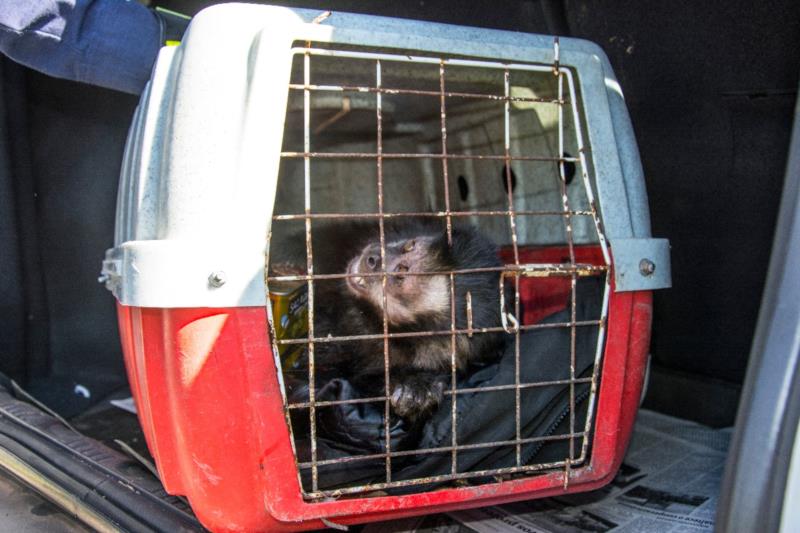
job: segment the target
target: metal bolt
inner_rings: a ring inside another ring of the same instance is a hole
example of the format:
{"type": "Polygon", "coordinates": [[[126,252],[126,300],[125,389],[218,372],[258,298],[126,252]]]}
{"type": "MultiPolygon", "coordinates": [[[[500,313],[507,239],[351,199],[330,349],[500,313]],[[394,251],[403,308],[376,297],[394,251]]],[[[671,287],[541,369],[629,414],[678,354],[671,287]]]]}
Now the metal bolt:
{"type": "Polygon", "coordinates": [[[211,287],[218,288],[224,285],[227,281],[227,277],[224,271],[216,271],[209,274],[208,282],[211,287]]]}
{"type": "Polygon", "coordinates": [[[648,259],[642,259],[639,264],[639,268],[641,275],[645,276],[645,277],[653,275],[655,271],[656,267],[655,263],[654,263],[648,259]]]}

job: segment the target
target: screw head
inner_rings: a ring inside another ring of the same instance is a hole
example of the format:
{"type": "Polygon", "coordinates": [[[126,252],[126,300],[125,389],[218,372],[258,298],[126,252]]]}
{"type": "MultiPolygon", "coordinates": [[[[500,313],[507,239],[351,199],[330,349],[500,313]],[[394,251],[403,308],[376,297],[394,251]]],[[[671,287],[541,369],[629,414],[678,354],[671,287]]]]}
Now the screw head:
{"type": "Polygon", "coordinates": [[[650,276],[654,274],[656,266],[651,260],[647,259],[642,259],[639,264],[639,268],[641,275],[646,276],[650,276]]]}
{"type": "Polygon", "coordinates": [[[208,282],[211,287],[218,288],[224,285],[227,281],[227,277],[224,271],[215,271],[210,274],[208,278],[208,282]]]}

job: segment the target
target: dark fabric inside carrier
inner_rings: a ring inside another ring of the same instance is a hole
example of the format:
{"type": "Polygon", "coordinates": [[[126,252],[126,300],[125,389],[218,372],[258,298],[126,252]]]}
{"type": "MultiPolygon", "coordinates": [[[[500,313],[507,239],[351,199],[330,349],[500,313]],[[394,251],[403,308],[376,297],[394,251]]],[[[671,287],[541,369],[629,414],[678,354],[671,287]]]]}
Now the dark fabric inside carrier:
{"type": "MultiPolygon", "coordinates": [[[[511,468],[516,465],[516,444],[472,447],[481,444],[512,441],[516,440],[515,386],[501,390],[481,390],[457,395],[456,473],[511,468]]],[[[526,465],[564,461],[569,455],[570,383],[520,387],[520,440],[547,437],[554,439],[521,443],[521,464],[526,465]]],[[[391,457],[392,481],[398,481],[452,474],[452,451],[425,451],[453,446],[451,395],[447,395],[431,417],[415,428],[394,417],[390,417],[391,452],[414,450],[421,452],[391,457]]],[[[385,453],[384,404],[380,402],[336,405],[317,408],[317,461],[385,453]]],[[[520,332],[519,383],[526,384],[570,380],[571,328],[559,325],[520,332]]],[[[385,457],[318,465],[318,487],[324,490],[385,481],[386,470],[385,457]]],[[[480,367],[472,367],[457,381],[457,388],[466,389],[515,385],[515,336],[510,335],[502,356],[496,363],[480,367]]],[[[595,320],[600,316],[603,294],[602,278],[587,278],[578,281],[576,291],[576,321],[595,320]]],[[[595,357],[598,335],[597,325],[575,326],[575,378],[591,376],[595,357]]],[[[358,390],[345,379],[320,376],[318,380],[317,402],[351,400],[360,396],[358,390]]],[[[589,383],[574,383],[574,415],[573,458],[579,457],[588,404],[589,383]]],[[[311,462],[307,412],[293,416],[293,428],[299,462],[311,462]]],[[[541,320],[539,325],[570,323],[570,310],[568,302],[567,307],[541,320]]],[[[303,467],[301,471],[302,484],[307,492],[311,486],[311,469],[303,467]]],[[[420,485],[386,490],[393,494],[420,490],[420,485]]],[[[434,488],[438,483],[431,483],[425,488],[434,488]]],[[[471,483],[486,481],[472,478],[471,483]]]]}

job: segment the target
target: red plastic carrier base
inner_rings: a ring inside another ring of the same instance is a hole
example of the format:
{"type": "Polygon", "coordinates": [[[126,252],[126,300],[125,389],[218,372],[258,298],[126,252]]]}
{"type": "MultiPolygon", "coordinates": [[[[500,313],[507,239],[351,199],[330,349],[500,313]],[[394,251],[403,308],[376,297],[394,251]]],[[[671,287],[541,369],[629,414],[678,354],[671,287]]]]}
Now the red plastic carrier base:
{"type": "MultiPolygon", "coordinates": [[[[565,481],[565,469],[508,481],[395,496],[358,497],[309,504],[302,497],[267,326],[266,309],[259,307],[212,309],[165,309],[118,306],[119,322],[128,373],[143,429],[167,492],[186,496],[202,523],[214,531],[296,531],[326,527],[326,523],[351,524],[469,508],[595,489],[609,482],[618,468],[629,440],[641,392],[649,344],[652,308],[651,291],[615,292],[612,285],[597,407],[589,461],[583,466],[573,468],[565,481]]],[[[569,280],[547,280],[551,288],[533,291],[521,285],[521,296],[527,322],[535,309],[558,309],[551,296],[565,293],[569,280]]],[[[563,253],[563,249],[523,251],[525,262],[546,261],[563,253]]],[[[577,260],[590,262],[598,258],[597,248],[575,248],[577,260]]]]}

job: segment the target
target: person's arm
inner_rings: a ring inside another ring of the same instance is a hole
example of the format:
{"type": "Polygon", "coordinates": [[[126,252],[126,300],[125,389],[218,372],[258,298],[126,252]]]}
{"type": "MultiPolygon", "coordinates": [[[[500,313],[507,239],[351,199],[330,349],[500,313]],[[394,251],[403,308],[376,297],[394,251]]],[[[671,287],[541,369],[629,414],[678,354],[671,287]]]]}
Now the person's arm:
{"type": "Polygon", "coordinates": [[[98,85],[134,94],[141,92],[150,76],[151,69],[163,40],[162,25],[158,17],[143,5],[131,0],[3,0],[0,9],[0,51],[15,61],[52,76],[98,85]]]}

